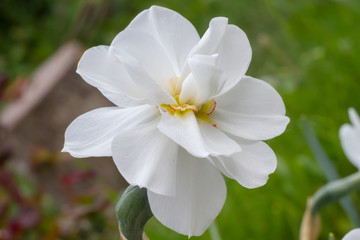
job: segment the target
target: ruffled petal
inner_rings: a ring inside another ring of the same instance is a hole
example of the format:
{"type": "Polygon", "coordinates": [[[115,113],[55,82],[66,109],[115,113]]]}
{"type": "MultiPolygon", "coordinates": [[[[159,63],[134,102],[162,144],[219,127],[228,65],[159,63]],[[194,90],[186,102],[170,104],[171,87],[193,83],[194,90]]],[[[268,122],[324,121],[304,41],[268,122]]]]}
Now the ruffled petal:
{"type": "Polygon", "coordinates": [[[111,148],[111,144],[115,136],[124,129],[133,128],[143,125],[159,117],[159,112],[155,107],[147,105],[138,106],[123,109],[116,107],[108,107],[96,109],[86,113],[80,116],[73,121],[66,130],[65,135],[65,140],[63,152],[69,152],[72,156],[82,158],[80,157],[101,156],[112,156],[111,148]]]}
{"type": "Polygon", "coordinates": [[[225,134],[206,122],[200,119],[197,119],[192,111],[188,111],[178,114],[171,115],[171,114],[162,110],[162,117],[158,126],[159,130],[185,149],[191,154],[197,157],[206,157],[210,155],[231,155],[232,153],[241,151],[240,146],[233,140],[225,134]]]}
{"type": "Polygon", "coordinates": [[[345,124],[341,126],[339,134],[341,142],[342,147],[346,155],[349,160],[354,166],[360,170],[360,128],[357,128],[349,124],[345,124]]]}
{"type": "Polygon", "coordinates": [[[150,101],[149,101],[148,97],[141,99],[137,99],[130,97],[124,93],[114,92],[102,89],[98,89],[106,98],[114,104],[119,107],[129,107],[147,104],[150,103],[152,102],[150,101]]]}
{"type": "Polygon", "coordinates": [[[148,191],[148,197],[151,209],[155,217],[163,224],[179,233],[190,236],[197,236],[202,235],[219,213],[222,208],[226,198],[226,185],[219,171],[209,162],[205,159],[195,158],[182,149],[179,149],[179,155],[177,164],[176,185],[176,196],[164,196],[148,191]]]}
{"type": "Polygon", "coordinates": [[[133,21],[129,25],[126,29],[135,29],[146,33],[154,37],[161,45],[171,62],[175,71],[177,76],[179,76],[182,70],[188,54],[192,48],[196,45],[200,38],[194,26],[185,18],[176,12],[166,8],[156,6],[152,6],[151,8],[144,11],[137,15],[133,21]]]}
{"type": "Polygon", "coordinates": [[[181,88],[181,90],[179,98],[179,103],[182,104],[193,104],[197,101],[199,93],[199,87],[197,83],[194,79],[194,78],[193,74],[189,74],[183,82],[181,88]]]}
{"type": "MultiPolygon", "coordinates": [[[[168,104],[176,104],[176,101],[165,88],[164,88],[147,73],[143,68],[141,63],[129,55],[125,53],[120,53],[117,57],[122,61],[128,73],[131,77],[134,82],[149,96],[150,102],[155,105],[158,105],[163,103],[168,104]]],[[[114,52],[118,52],[118,49],[111,48],[114,52]]]]}
{"type": "Polygon", "coordinates": [[[263,142],[259,141],[255,142],[248,142],[242,141],[241,145],[242,151],[234,154],[229,157],[220,156],[212,158],[215,166],[220,170],[227,176],[231,176],[231,178],[235,179],[243,186],[247,188],[256,188],[265,185],[268,179],[268,175],[274,172],[276,168],[277,163],[276,156],[272,150],[268,145],[263,142]]]}
{"type": "Polygon", "coordinates": [[[203,139],[205,148],[212,156],[216,156],[220,155],[225,156],[229,156],[235,153],[242,151],[242,150],[239,144],[220,130],[207,122],[203,120],[197,118],[197,122],[200,130],[201,135],[203,139]]]}
{"type": "Polygon", "coordinates": [[[112,153],[114,161],[121,174],[127,181],[131,185],[136,185],[140,187],[144,187],[153,192],[162,195],[175,195],[176,191],[176,168],[178,145],[166,136],[161,133],[156,127],[157,121],[142,127],[134,129],[127,129],[119,133],[114,139],[112,143],[112,153]]]}
{"type": "Polygon", "coordinates": [[[177,78],[170,61],[160,44],[154,37],[147,33],[129,28],[119,33],[114,39],[111,44],[110,53],[125,64],[129,64],[129,56],[131,62],[136,61],[141,69],[149,75],[151,79],[172,94],[173,88],[171,84],[171,79],[177,78]]]}
{"type": "Polygon", "coordinates": [[[354,229],[350,231],[350,232],[346,234],[342,240],[359,240],[360,238],[360,228],[356,228],[358,229],[354,229]]]}
{"type": "Polygon", "coordinates": [[[123,65],[109,54],[109,46],[98,46],[89,49],[85,52],[79,62],[77,71],[87,83],[99,89],[110,101],[119,106],[130,106],[126,104],[135,105],[139,105],[147,98],[146,94],[134,84],[123,65]]]}
{"type": "Polygon", "coordinates": [[[349,117],[351,122],[353,126],[360,129],[360,120],[359,116],[354,108],[349,108],[348,111],[349,117]]]}
{"type": "Polygon", "coordinates": [[[211,120],[216,124],[218,128],[223,130],[231,134],[250,140],[263,140],[272,138],[283,133],[286,127],[289,122],[289,118],[285,116],[285,107],[281,97],[272,86],[261,80],[249,77],[245,77],[229,92],[215,99],[217,104],[216,109],[210,116],[211,120]]]}
{"type": "Polygon", "coordinates": [[[207,58],[205,58],[201,55],[195,55],[194,57],[190,58],[188,62],[190,67],[191,73],[184,81],[182,86],[180,97],[180,104],[188,103],[189,104],[193,104],[199,107],[204,103],[208,101],[218,95],[223,88],[223,85],[225,81],[225,76],[221,70],[214,65],[210,60],[216,60],[216,56],[210,56],[207,58]],[[189,95],[193,97],[189,99],[189,95]]]}
{"type": "Polygon", "coordinates": [[[223,174],[227,177],[231,179],[235,179],[234,178],[230,172],[223,166],[223,164],[218,158],[214,157],[207,157],[208,160],[223,174]]]}
{"type": "Polygon", "coordinates": [[[222,80],[218,82],[219,86],[218,85],[219,90],[218,95],[222,95],[229,90],[245,75],[251,60],[252,53],[250,44],[245,33],[241,29],[234,25],[229,25],[227,18],[218,17],[211,20],[209,28],[196,46],[190,51],[190,57],[198,54],[205,55],[209,55],[218,54],[215,66],[223,72],[225,76],[222,80]]]}

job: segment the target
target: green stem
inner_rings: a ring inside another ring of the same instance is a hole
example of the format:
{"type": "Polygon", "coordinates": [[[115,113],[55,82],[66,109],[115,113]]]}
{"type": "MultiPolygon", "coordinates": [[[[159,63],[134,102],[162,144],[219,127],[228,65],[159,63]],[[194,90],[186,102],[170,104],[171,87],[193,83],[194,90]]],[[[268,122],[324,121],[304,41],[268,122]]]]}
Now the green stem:
{"type": "Polygon", "coordinates": [[[220,235],[220,233],[218,229],[217,223],[215,222],[214,222],[210,225],[209,230],[209,232],[211,240],[220,240],[222,239],[220,235]]]}
{"type": "Polygon", "coordinates": [[[331,182],[327,184],[321,188],[313,195],[311,207],[311,211],[314,216],[320,209],[326,205],[335,201],[357,190],[360,190],[360,171],[347,177],[331,182]]]}
{"type": "Polygon", "coordinates": [[[149,204],[147,196],[147,191],[144,187],[140,189],[138,186],[129,186],[125,191],[116,206],[116,215],[121,232],[128,240],[142,240],[143,233],[146,222],[152,217],[152,213],[149,204]]]}
{"type": "MultiPolygon", "coordinates": [[[[334,181],[340,178],[338,173],[331,161],[322,147],[314,132],[306,118],[302,118],[303,130],[308,143],[316,158],[316,159],[324,171],[324,173],[328,181],[329,182],[334,181]]],[[[360,227],[360,218],[356,211],[354,204],[350,197],[346,196],[339,200],[342,207],[346,213],[352,223],[356,227],[360,227]]]]}

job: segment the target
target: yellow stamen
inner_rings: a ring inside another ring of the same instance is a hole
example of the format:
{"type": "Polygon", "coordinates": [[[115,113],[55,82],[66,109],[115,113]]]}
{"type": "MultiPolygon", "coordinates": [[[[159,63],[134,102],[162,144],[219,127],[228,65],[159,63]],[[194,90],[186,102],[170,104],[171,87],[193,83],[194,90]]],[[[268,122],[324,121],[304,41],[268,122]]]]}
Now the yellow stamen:
{"type": "Polygon", "coordinates": [[[209,115],[213,112],[214,112],[214,111],[216,107],[216,103],[213,98],[211,101],[210,99],[207,103],[203,104],[202,105],[199,112],[204,114],[209,115]]]}
{"type": "Polygon", "coordinates": [[[175,114],[182,115],[187,112],[189,111],[193,111],[195,113],[196,117],[205,121],[211,124],[216,128],[216,124],[212,124],[209,118],[209,114],[210,116],[214,111],[216,107],[216,103],[213,99],[204,104],[202,104],[200,109],[199,111],[195,105],[192,105],[187,104],[179,105],[178,102],[178,95],[174,98],[177,100],[177,104],[172,104],[168,105],[166,104],[161,104],[160,106],[162,110],[163,111],[168,112],[173,115],[175,114]]]}

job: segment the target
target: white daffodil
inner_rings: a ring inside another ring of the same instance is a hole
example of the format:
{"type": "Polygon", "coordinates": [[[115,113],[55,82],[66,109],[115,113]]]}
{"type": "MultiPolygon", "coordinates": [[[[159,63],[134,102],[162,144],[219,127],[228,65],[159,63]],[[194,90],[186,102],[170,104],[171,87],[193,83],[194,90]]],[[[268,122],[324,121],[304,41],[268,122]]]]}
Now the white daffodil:
{"type": "Polygon", "coordinates": [[[260,187],[266,183],[269,175],[276,169],[276,156],[268,145],[261,141],[280,135],[285,129],[289,121],[285,114],[284,103],[275,89],[265,82],[245,75],[251,60],[251,48],[245,33],[235,25],[228,24],[228,18],[218,17],[211,20],[209,28],[201,39],[191,23],[174,11],[160,7],[154,6],[136,16],[126,29],[119,33],[109,46],[99,46],[87,50],[80,60],[77,71],[86,82],[97,88],[117,106],[97,109],[84,114],[73,121],[66,131],[64,150],[76,157],[103,156],[112,156],[119,171],[130,184],[146,188],[151,209],[155,217],[166,226],[182,234],[191,236],[202,234],[219,213],[226,199],[226,186],[221,173],[236,180],[245,187],[250,188],[260,187]]]}
{"type": "Polygon", "coordinates": [[[350,232],[346,234],[342,240],[359,240],[360,238],[360,228],[356,228],[358,229],[354,229],[350,231],[350,232]]]}
{"type": "Polygon", "coordinates": [[[345,124],[341,126],[339,134],[341,142],[342,147],[347,157],[353,165],[359,169],[360,171],[360,120],[359,116],[354,108],[350,108],[348,111],[350,120],[352,124],[345,124]]]}

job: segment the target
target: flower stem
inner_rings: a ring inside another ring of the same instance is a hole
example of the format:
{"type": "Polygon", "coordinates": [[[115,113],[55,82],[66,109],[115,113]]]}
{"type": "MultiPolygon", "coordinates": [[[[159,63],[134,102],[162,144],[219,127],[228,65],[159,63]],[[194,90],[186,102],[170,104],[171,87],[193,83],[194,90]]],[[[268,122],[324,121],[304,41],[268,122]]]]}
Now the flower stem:
{"type": "MultiPolygon", "coordinates": [[[[340,178],[340,177],[336,169],[333,165],[331,161],[322,147],[314,132],[306,118],[302,118],[303,130],[308,143],[316,158],[318,162],[324,171],[324,173],[328,181],[329,182],[334,181],[340,178]]],[[[360,227],[360,219],[353,202],[348,196],[347,196],[340,199],[340,204],[355,227],[360,227]]]]}
{"type": "Polygon", "coordinates": [[[137,186],[132,186],[130,185],[125,191],[117,204],[115,208],[119,226],[120,232],[127,240],[142,240],[144,227],[146,223],[153,215],[150,208],[147,195],[147,190],[144,188],[140,188],[137,186]]]}
{"type": "Polygon", "coordinates": [[[353,191],[360,190],[360,171],[347,177],[331,182],[327,184],[321,188],[313,195],[312,200],[311,207],[311,211],[314,216],[320,209],[326,205],[335,201],[353,192],[353,191]]]}

